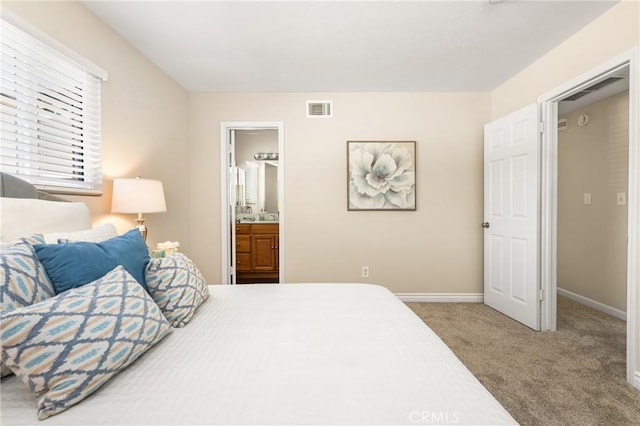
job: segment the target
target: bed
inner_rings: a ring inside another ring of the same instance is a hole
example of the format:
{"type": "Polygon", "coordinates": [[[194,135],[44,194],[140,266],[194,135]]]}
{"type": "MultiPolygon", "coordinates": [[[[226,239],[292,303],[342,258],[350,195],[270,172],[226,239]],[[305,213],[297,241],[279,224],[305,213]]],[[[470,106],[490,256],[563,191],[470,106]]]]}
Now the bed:
{"type": "MultiPolygon", "coordinates": [[[[175,328],[150,349],[85,399],[62,412],[40,421],[37,414],[35,395],[14,375],[2,378],[0,423],[8,425],[42,424],[47,425],[192,425],[234,424],[277,425],[317,424],[329,425],[464,424],[517,424],[509,414],[428,327],[387,289],[381,286],[358,284],[282,284],[240,286],[208,285],[209,296],[184,328],[175,328]]],[[[10,211],[3,203],[3,215],[10,211]]]]}

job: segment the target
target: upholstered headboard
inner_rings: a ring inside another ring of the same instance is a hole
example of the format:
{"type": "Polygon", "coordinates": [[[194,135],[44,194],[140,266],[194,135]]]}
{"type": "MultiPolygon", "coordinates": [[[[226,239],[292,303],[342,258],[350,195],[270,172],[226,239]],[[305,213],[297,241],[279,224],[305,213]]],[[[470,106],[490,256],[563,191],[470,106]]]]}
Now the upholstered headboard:
{"type": "Polygon", "coordinates": [[[38,233],[42,234],[56,232],[71,232],[91,228],[91,217],[86,204],[77,202],[58,202],[64,200],[46,193],[39,191],[29,183],[6,173],[0,173],[0,241],[11,241],[23,236],[38,233]]]}
{"type": "Polygon", "coordinates": [[[0,197],[13,198],[27,198],[40,199],[54,201],[67,201],[61,198],[43,191],[38,190],[34,185],[24,180],[4,172],[0,172],[0,197]]]}
{"type": "Polygon", "coordinates": [[[12,175],[0,171],[0,197],[17,198],[37,198],[37,190],[33,185],[12,175]]]}

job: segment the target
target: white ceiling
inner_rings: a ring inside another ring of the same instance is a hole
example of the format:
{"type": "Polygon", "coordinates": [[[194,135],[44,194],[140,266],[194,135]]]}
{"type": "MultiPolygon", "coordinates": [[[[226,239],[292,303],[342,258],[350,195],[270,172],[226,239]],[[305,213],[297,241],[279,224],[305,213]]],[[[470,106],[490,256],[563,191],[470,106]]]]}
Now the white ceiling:
{"type": "Polygon", "coordinates": [[[498,1],[481,0],[459,1],[254,1],[90,1],[82,3],[186,89],[195,92],[346,91],[487,91],[495,88],[614,5],[616,1],[498,1]]]}

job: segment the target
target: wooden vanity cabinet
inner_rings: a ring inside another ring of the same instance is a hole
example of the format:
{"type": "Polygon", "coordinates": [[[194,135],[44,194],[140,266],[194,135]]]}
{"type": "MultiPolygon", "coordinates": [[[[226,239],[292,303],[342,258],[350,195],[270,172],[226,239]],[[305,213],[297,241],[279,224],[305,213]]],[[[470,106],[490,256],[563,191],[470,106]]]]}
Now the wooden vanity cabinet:
{"type": "Polygon", "coordinates": [[[251,238],[250,233],[251,235],[250,225],[244,224],[236,224],[236,270],[238,273],[251,271],[251,253],[250,248],[251,238]]]}
{"type": "Polygon", "coordinates": [[[278,245],[277,247],[278,235],[278,226],[274,224],[257,224],[252,225],[251,244],[251,259],[252,271],[257,272],[268,272],[277,271],[278,245]]]}
{"type": "Polygon", "coordinates": [[[237,282],[242,283],[258,282],[262,283],[279,281],[279,224],[275,223],[260,223],[258,224],[240,224],[236,226],[236,260],[237,282]]]}

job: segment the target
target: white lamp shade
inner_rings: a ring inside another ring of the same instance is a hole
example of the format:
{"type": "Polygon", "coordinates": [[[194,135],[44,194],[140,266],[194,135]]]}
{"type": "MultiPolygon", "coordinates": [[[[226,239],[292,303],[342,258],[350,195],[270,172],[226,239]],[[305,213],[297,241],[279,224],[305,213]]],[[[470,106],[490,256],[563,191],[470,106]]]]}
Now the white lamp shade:
{"type": "Polygon", "coordinates": [[[121,178],[113,180],[112,213],[127,213],[132,214],[145,213],[167,212],[162,182],[157,180],[136,178],[121,178]]]}

